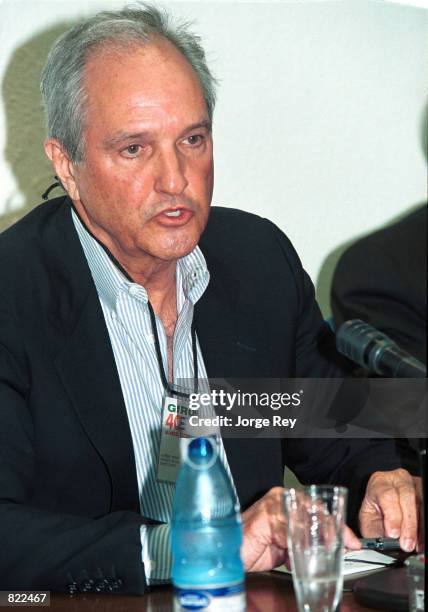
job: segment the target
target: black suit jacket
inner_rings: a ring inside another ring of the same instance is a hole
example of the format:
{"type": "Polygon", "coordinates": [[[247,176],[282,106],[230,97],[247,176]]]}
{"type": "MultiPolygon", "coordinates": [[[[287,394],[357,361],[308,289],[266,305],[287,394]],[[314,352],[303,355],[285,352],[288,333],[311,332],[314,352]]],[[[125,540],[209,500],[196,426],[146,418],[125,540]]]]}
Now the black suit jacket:
{"type": "MultiPolygon", "coordinates": [[[[0,236],[0,588],[66,590],[69,583],[102,577],[122,579],[124,593],[142,593],[145,588],[144,566],[141,561],[140,525],[149,520],[140,515],[134,454],[122,392],[105,322],[93,280],[72,222],[69,201],[64,197],[42,205],[0,236]]],[[[315,302],[313,287],[288,239],[270,222],[235,210],[214,208],[201,244],[212,278],[195,311],[196,328],[209,377],[319,377],[338,374],[334,366],[322,357],[318,346],[324,323],[315,302]]],[[[239,440],[225,439],[225,449],[243,509],[273,486],[281,484],[286,461],[302,480],[353,485],[354,509],[372,470],[396,468],[397,464],[386,443],[342,440],[239,440]]]]}
{"type": "Polygon", "coordinates": [[[426,364],[427,268],[427,206],[424,205],[401,220],[356,242],[344,253],[338,263],[333,277],[331,305],[336,325],[340,325],[345,320],[359,318],[385,333],[397,342],[399,346],[426,364]]]}

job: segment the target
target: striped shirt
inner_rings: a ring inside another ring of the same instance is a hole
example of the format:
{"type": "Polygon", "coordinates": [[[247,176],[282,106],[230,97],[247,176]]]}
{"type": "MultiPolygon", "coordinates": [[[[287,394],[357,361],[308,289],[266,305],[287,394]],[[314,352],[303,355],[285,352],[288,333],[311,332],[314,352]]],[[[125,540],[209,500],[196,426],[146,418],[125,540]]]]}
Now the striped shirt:
{"type": "MultiPolygon", "coordinates": [[[[136,466],[141,514],[146,518],[161,521],[161,525],[141,525],[142,558],[148,583],[158,583],[171,579],[171,554],[170,525],[174,484],[158,481],[156,477],[157,462],[160,440],[161,412],[164,390],[160,376],[148,306],[148,295],[144,287],[127,279],[99,243],[89,233],[73,209],[72,218],[96,286],[112,347],[131,430],[136,466]]],[[[209,284],[209,273],[202,253],[197,246],[190,254],[178,260],[176,270],[177,308],[178,316],[173,339],[173,381],[193,380],[193,356],[191,334],[194,306],[203,294],[209,284]]],[[[168,373],[167,354],[167,337],[161,320],[156,316],[156,324],[164,370],[168,373]]],[[[207,376],[200,347],[197,341],[198,378],[206,380],[207,376]]],[[[231,478],[230,472],[223,446],[220,440],[219,453],[231,478]]]]}

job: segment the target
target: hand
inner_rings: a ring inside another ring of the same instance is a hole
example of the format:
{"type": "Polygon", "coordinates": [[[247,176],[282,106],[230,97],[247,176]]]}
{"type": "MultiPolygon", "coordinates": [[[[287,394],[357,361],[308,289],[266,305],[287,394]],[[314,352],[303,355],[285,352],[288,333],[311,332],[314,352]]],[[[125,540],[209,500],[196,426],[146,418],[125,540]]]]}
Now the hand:
{"type": "Polygon", "coordinates": [[[400,545],[403,550],[410,552],[414,550],[416,546],[422,550],[422,541],[417,544],[418,530],[418,517],[421,508],[422,490],[421,479],[410,475],[405,469],[397,469],[392,471],[373,473],[368,482],[365,496],[359,514],[360,529],[363,537],[380,537],[385,536],[400,539],[400,545]]]}
{"type": "MultiPolygon", "coordinates": [[[[283,506],[283,494],[285,489],[281,487],[275,487],[242,514],[243,532],[243,544],[241,548],[241,555],[246,572],[268,571],[282,564],[289,566],[289,562],[287,550],[286,521],[283,506]]],[[[346,549],[357,550],[361,548],[360,542],[353,532],[345,526],[344,542],[346,549]]]]}

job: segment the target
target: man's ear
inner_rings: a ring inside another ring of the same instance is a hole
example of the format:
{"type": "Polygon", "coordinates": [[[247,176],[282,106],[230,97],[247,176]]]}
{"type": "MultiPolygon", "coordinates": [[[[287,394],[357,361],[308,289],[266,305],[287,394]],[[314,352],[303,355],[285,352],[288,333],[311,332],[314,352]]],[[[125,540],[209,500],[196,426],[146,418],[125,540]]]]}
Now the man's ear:
{"type": "Polygon", "coordinates": [[[63,146],[60,142],[55,139],[51,138],[44,141],[44,147],[46,155],[51,161],[54,167],[56,174],[60,180],[62,185],[73,201],[80,199],[75,177],[74,166],[63,146]]]}

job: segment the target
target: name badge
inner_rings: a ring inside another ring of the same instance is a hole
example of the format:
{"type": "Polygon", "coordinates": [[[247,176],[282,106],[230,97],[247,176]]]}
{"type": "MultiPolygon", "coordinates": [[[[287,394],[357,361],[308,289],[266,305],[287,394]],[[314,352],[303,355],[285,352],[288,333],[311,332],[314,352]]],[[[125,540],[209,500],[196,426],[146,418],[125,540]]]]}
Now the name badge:
{"type": "Polygon", "coordinates": [[[181,454],[180,450],[181,440],[192,436],[188,434],[188,420],[193,414],[197,414],[197,410],[193,410],[188,407],[188,402],[185,398],[173,396],[170,394],[166,394],[163,400],[160,447],[159,451],[157,471],[157,479],[160,481],[175,483],[178,472],[181,462],[181,454]]]}
{"type": "Polygon", "coordinates": [[[187,440],[202,436],[210,436],[220,440],[220,430],[218,426],[211,425],[209,418],[206,424],[206,417],[213,417],[215,413],[211,405],[191,408],[189,398],[193,391],[175,384],[171,390],[165,393],[163,400],[160,444],[157,468],[157,481],[175,483],[181,463],[182,455],[187,440]],[[193,416],[193,421],[188,422],[193,416]]]}

